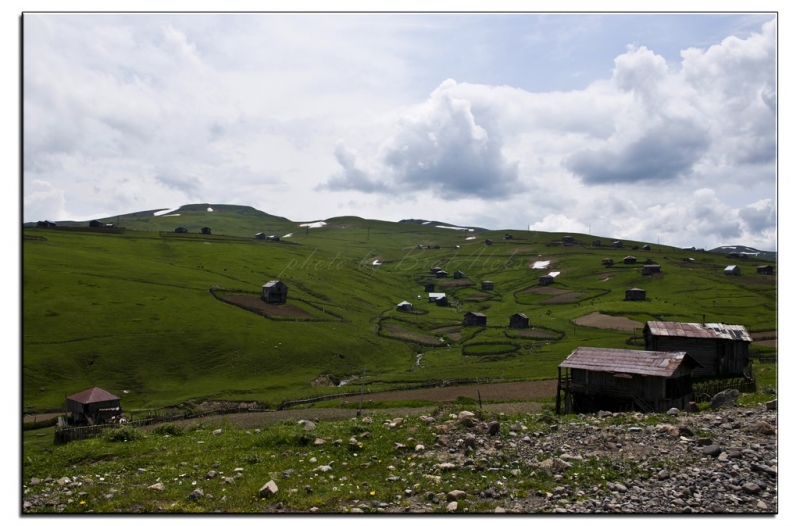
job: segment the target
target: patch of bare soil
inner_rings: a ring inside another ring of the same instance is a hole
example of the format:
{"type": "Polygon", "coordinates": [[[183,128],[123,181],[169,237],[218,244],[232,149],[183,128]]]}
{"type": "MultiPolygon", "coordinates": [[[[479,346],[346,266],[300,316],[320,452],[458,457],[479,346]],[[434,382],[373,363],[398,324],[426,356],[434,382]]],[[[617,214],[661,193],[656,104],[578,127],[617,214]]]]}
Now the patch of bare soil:
{"type": "MultiPolygon", "coordinates": [[[[420,389],[365,394],[363,399],[376,401],[417,400],[428,400],[436,402],[449,402],[454,401],[459,397],[466,397],[478,400],[479,394],[482,401],[503,400],[532,400],[552,397],[556,395],[557,380],[536,381],[462,385],[420,389]]],[[[358,402],[360,397],[355,396],[342,399],[349,402],[358,402]]]]}
{"type": "Polygon", "coordinates": [[[475,285],[471,280],[464,278],[466,279],[461,279],[446,281],[440,283],[440,287],[445,288],[449,287],[468,286],[475,285]]]}
{"type": "Polygon", "coordinates": [[[560,295],[569,293],[571,291],[552,287],[541,287],[535,286],[521,292],[525,293],[529,293],[547,295],[560,295]]]}
{"type": "Polygon", "coordinates": [[[569,303],[574,301],[584,295],[583,293],[573,292],[567,292],[542,301],[542,304],[554,304],[569,303]]]}
{"type": "Polygon", "coordinates": [[[644,327],[643,323],[625,317],[617,316],[611,316],[595,312],[573,320],[577,324],[583,326],[605,329],[614,329],[628,331],[635,329],[640,329],[644,327]]]}
{"type": "Polygon", "coordinates": [[[451,340],[455,341],[459,341],[461,338],[461,326],[453,326],[449,327],[443,327],[432,330],[436,334],[446,334],[451,340]]]}
{"type": "Polygon", "coordinates": [[[548,338],[557,339],[559,335],[557,334],[545,331],[528,329],[516,331],[518,335],[523,337],[540,338],[548,338]]]}
{"type": "Polygon", "coordinates": [[[492,295],[484,293],[477,293],[479,294],[474,294],[465,298],[466,300],[471,301],[480,301],[491,298],[493,296],[492,295]]]}
{"type": "Polygon", "coordinates": [[[391,336],[394,336],[406,340],[410,340],[424,344],[435,345],[440,343],[438,338],[431,336],[422,334],[409,330],[397,325],[389,323],[385,323],[380,326],[391,336]]]}
{"type": "Polygon", "coordinates": [[[298,306],[287,304],[269,304],[263,301],[260,297],[231,295],[220,298],[226,302],[264,316],[271,317],[307,318],[310,319],[316,318],[298,306]]]}
{"type": "MultiPolygon", "coordinates": [[[[453,402],[460,396],[478,400],[480,392],[480,399],[483,404],[506,400],[522,400],[517,402],[501,402],[490,405],[492,411],[511,413],[535,413],[541,411],[542,405],[536,399],[551,398],[556,395],[557,380],[462,385],[427,389],[397,391],[378,393],[365,393],[364,400],[380,401],[397,400],[429,400],[433,402],[453,402]]],[[[203,417],[185,421],[210,425],[226,422],[244,429],[261,428],[286,421],[311,420],[328,421],[345,420],[356,416],[360,395],[341,399],[353,407],[345,408],[312,408],[277,411],[233,413],[203,417]]],[[[381,409],[380,412],[400,416],[409,416],[429,414],[432,406],[427,407],[405,407],[381,409]]]]}
{"type": "Polygon", "coordinates": [[[750,333],[754,344],[760,346],[777,348],[778,344],[777,335],[777,331],[762,331],[764,332],[750,333]]]}

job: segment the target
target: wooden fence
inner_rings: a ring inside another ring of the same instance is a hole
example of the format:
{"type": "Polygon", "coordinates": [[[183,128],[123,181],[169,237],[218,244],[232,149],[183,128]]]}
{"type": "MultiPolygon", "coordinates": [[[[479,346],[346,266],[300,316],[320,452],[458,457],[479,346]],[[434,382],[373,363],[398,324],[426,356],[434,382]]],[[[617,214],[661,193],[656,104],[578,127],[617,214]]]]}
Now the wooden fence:
{"type": "Polygon", "coordinates": [[[137,427],[147,425],[152,422],[144,419],[122,424],[111,424],[87,426],[75,426],[61,427],[57,426],[55,430],[54,444],[65,444],[72,441],[99,437],[103,435],[107,429],[112,429],[119,428],[126,425],[137,427]]]}
{"type": "Polygon", "coordinates": [[[709,401],[715,395],[720,392],[730,389],[735,389],[740,392],[756,392],[756,383],[754,378],[741,377],[739,378],[734,378],[706,381],[693,385],[692,389],[694,400],[698,402],[709,401]]]}

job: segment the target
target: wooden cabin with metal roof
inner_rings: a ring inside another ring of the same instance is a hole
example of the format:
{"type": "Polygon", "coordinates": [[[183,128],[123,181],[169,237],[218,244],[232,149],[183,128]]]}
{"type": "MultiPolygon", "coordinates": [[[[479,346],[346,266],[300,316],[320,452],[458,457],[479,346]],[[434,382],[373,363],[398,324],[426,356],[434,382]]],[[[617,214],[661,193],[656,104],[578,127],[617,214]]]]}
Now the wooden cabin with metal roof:
{"type": "Polygon", "coordinates": [[[93,425],[106,423],[111,421],[122,413],[122,409],[120,405],[120,398],[96,386],[66,397],[65,408],[67,412],[71,413],[70,419],[70,423],[81,425],[93,425]]]}
{"type": "Polygon", "coordinates": [[[694,377],[705,376],[739,376],[748,371],[750,363],[749,358],[749,344],[753,341],[746,328],[741,325],[730,325],[718,323],[696,323],[648,321],[643,329],[646,350],[660,352],[687,352],[701,365],[693,373],[694,377]]]}
{"type": "Polygon", "coordinates": [[[639,350],[578,347],[559,365],[556,410],[558,414],[564,413],[588,413],[601,410],[614,411],[636,410],[647,412],[664,412],[674,407],[682,410],[693,400],[692,389],[692,369],[700,365],[687,353],[681,352],[660,353],[639,350]]]}

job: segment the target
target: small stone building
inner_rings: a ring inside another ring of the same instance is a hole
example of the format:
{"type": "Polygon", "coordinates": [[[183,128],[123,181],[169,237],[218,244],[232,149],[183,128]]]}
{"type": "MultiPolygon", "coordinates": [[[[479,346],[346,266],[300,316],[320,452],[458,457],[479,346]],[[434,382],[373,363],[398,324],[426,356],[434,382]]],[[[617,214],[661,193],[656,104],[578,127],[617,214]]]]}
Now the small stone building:
{"type": "Polygon", "coordinates": [[[626,264],[635,264],[636,262],[636,258],[633,256],[629,255],[624,258],[623,259],[623,263],[626,264]]]}
{"type": "Polygon", "coordinates": [[[211,234],[211,230],[210,227],[204,227],[201,229],[201,233],[204,234],[209,235],[211,234]]]}
{"type": "Polygon", "coordinates": [[[448,276],[448,272],[447,272],[443,270],[439,270],[436,274],[436,277],[439,278],[445,278],[448,276]]]}
{"type": "Polygon", "coordinates": [[[514,328],[523,329],[529,327],[529,318],[525,314],[521,313],[517,313],[510,316],[509,321],[509,328],[514,328]]]}
{"type": "Polygon", "coordinates": [[[764,275],[773,275],[773,266],[769,265],[763,265],[756,267],[756,270],[757,274],[764,275]]]}
{"type": "Polygon", "coordinates": [[[483,281],[481,285],[482,290],[493,290],[494,286],[493,282],[491,281],[483,281]]]}
{"type": "Polygon", "coordinates": [[[278,280],[272,280],[262,286],[262,290],[261,297],[265,302],[273,304],[281,304],[286,303],[288,295],[288,288],[285,284],[278,280]]]}
{"type": "Polygon", "coordinates": [[[122,413],[119,397],[95,386],[81,392],[66,397],[66,411],[71,413],[70,421],[72,424],[85,425],[94,425],[107,423],[122,413]]]}
{"type": "Polygon", "coordinates": [[[486,326],[487,319],[486,315],[478,312],[467,312],[464,316],[464,322],[463,322],[465,326],[486,326]]]}
{"type": "Polygon", "coordinates": [[[455,272],[454,273],[453,277],[456,279],[461,279],[465,277],[464,273],[461,271],[459,270],[455,272]]]}
{"type": "Polygon", "coordinates": [[[407,301],[403,301],[398,304],[397,305],[397,311],[404,312],[411,312],[413,309],[413,304],[407,301]]]}
{"type": "Polygon", "coordinates": [[[546,275],[544,276],[540,276],[538,279],[538,284],[541,286],[546,286],[554,283],[554,277],[550,275],[546,275]]]}
{"type": "Polygon", "coordinates": [[[255,234],[255,239],[258,240],[266,240],[266,234],[262,232],[258,232],[260,233],[255,234]]]}

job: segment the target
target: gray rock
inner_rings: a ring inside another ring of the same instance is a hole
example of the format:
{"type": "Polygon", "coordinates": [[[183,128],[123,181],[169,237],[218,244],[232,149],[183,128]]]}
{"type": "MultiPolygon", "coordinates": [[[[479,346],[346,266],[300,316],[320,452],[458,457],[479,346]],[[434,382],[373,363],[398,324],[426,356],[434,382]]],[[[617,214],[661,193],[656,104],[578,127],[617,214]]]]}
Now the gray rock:
{"type": "Polygon", "coordinates": [[[201,488],[197,488],[192,491],[188,497],[189,500],[196,501],[201,499],[205,496],[204,492],[201,488]]]}
{"type": "Polygon", "coordinates": [[[265,484],[260,488],[259,492],[259,496],[263,498],[270,497],[278,493],[278,487],[274,481],[271,480],[265,484]]]}
{"type": "Polygon", "coordinates": [[[723,407],[727,407],[734,406],[738,399],[739,395],[739,391],[734,389],[728,389],[716,394],[712,399],[710,405],[711,409],[717,409],[723,407]]]}
{"type": "Polygon", "coordinates": [[[447,501],[451,501],[462,500],[467,497],[466,496],[466,492],[465,492],[461,490],[454,490],[447,493],[446,497],[447,501]]]}

